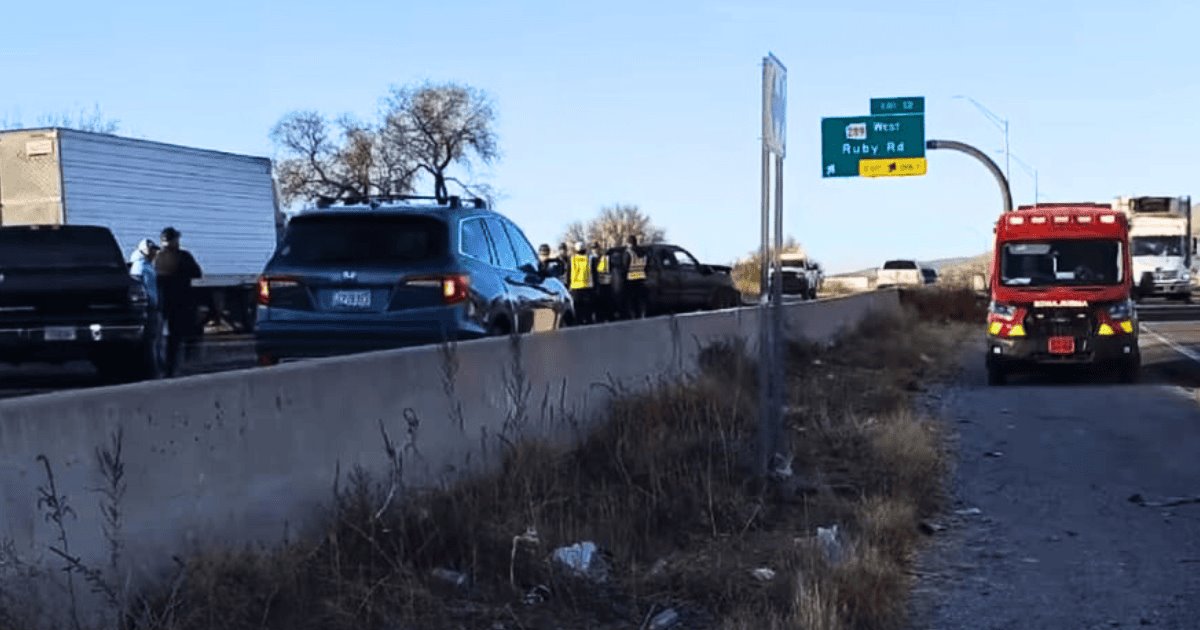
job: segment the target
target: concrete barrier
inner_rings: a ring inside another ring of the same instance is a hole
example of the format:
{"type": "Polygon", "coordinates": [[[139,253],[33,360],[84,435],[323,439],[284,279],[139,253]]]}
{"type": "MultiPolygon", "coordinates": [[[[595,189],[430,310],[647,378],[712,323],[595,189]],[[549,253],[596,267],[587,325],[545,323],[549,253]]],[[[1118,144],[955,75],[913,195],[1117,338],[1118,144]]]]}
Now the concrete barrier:
{"type": "MultiPolygon", "coordinates": [[[[97,463],[98,452],[120,431],[127,489],[120,506],[128,569],[135,581],[162,568],[164,560],[202,546],[278,542],[286,532],[304,531],[317,505],[328,501],[339,470],[344,474],[356,465],[372,471],[386,470],[381,426],[397,444],[411,444],[404,457],[405,483],[425,485],[488,463],[498,436],[533,435],[566,441],[576,438],[606,408],[614,385],[633,390],[695,370],[699,351],[709,343],[734,338],[755,346],[759,311],[753,307],[564,330],[510,339],[490,339],[442,347],[413,348],[172,380],[0,401],[0,542],[11,541],[23,561],[53,567],[59,561],[48,551],[56,537],[39,506],[39,487],[47,487],[40,455],[52,466],[58,493],[65,496],[78,518],[65,521],[73,553],[92,566],[104,566],[108,551],[96,489],[106,485],[97,463]]],[[[827,341],[871,312],[899,309],[896,291],[786,305],[784,312],[789,338],[827,341]]]]}

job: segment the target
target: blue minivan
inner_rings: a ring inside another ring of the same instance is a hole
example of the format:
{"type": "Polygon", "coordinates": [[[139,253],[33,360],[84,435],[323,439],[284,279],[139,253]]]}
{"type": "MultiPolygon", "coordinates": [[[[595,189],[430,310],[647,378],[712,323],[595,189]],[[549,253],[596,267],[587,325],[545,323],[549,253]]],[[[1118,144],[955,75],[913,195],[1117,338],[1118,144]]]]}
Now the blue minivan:
{"type": "Polygon", "coordinates": [[[536,250],[515,223],[488,208],[482,200],[451,197],[445,200],[408,196],[373,199],[361,205],[322,205],[292,217],[277,248],[258,281],[258,300],[255,342],[260,365],[269,365],[288,359],[334,355],[441,342],[556,329],[573,321],[574,307],[568,290],[558,278],[541,273],[536,250]]]}

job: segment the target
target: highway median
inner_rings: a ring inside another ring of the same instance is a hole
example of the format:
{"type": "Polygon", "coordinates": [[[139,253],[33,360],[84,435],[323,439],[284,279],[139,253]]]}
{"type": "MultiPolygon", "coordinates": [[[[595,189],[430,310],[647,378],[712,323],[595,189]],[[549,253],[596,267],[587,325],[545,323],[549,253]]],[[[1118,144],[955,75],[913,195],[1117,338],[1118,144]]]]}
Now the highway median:
{"type": "Polygon", "coordinates": [[[741,343],[711,344],[701,353],[698,373],[639,392],[617,392],[602,421],[573,449],[533,438],[506,444],[495,472],[429,490],[405,485],[403,458],[416,456],[410,443],[381,427],[378,453],[393,474],[347,470],[334,486],[321,532],[269,549],[197,553],[180,560],[171,577],[142,591],[127,627],[161,630],[212,628],[776,628],[898,628],[903,622],[909,584],[906,570],[920,537],[919,523],[939,510],[947,461],[938,426],[918,413],[913,397],[953,371],[960,342],[968,333],[955,309],[926,303],[919,308],[950,308],[943,324],[910,307],[899,314],[872,314],[833,344],[793,344],[788,354],[789,390],[786,418],[791,458],[775,462],[770,480],[757,479],[752,469],[757,399],[754,363],[741,343]]]}

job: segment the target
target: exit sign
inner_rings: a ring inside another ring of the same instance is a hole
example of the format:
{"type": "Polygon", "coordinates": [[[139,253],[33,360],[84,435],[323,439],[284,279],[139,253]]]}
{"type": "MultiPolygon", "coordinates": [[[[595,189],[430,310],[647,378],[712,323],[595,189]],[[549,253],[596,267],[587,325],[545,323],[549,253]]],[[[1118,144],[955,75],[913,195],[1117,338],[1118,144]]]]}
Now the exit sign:
{"type": "Polygon", "coordinates": [[[924,97],[901,97],[897,98],[872,98],[870,101],[870,113],[873,115],[894,115],[917,114],[923,115],[925,103],[924,97]]]}

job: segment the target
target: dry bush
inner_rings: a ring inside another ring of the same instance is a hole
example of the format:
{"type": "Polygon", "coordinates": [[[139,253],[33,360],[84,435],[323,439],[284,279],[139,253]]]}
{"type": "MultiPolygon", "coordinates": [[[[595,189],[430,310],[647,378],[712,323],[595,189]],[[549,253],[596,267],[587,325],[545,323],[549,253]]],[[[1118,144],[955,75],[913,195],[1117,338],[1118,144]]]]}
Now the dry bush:
{"type": "Polygon", "coordinates": [[[756,416],[756,366],[740,344],[717,344],[702,352],[700,377],[616,398],[606,418],[576,449],[562,450],[531,440],[506,447],[495,472],[427,492],[397,490],[394,481],[373,480],[356,471],[339,491],[321,538],[265,552],[202,555],[189,560],[180,588],[162,587],[155,600],[155,611],[176,610],[171,623],[141,626],[147,630],[283,628],[405,628],[518,627],[638,628],[653,611],[670,605],[685,614],[684,627],[854,629],[892,628],[902,620],[907,586],[902,569],[918,541],[916,520],[938,506],[944,462],[934,425],[911,414],[912,393],[945,370],[961,334],[912,313],[870,317],[831,347],[789,346],[788,426],[794,458],[792,479],[763,486],[753,475],[756,416]],[[599,586],[565,575],[547,560],[554,547],[592,540],[605,550],[611,569],[609,582],[599,586]],[[831,565],[812,541],[816,527],[841,524],[847,557],[831,565]],[[470,586],[458,590],[430,577],[439,567],[467,574],[470,586]],[[533,606],[522,605],[523,596],[542,585],[549,599],[533,606]],[[750,576],[755,567],[773,567],[777,577],[765,583],[750,576]],[[536,541],[514,545],[514,536],[536,530],[536,541]]]}
{"type": "Polygon", "coordinates": [[[901,303],[912,309],[924,320],[944,323],[949,322],[963,322],[981,324],[985,321],[987,310],[987,298],[968,288],[942,288],[922,287],[924,288],[902,289],[900,293],[901,303]]]}

